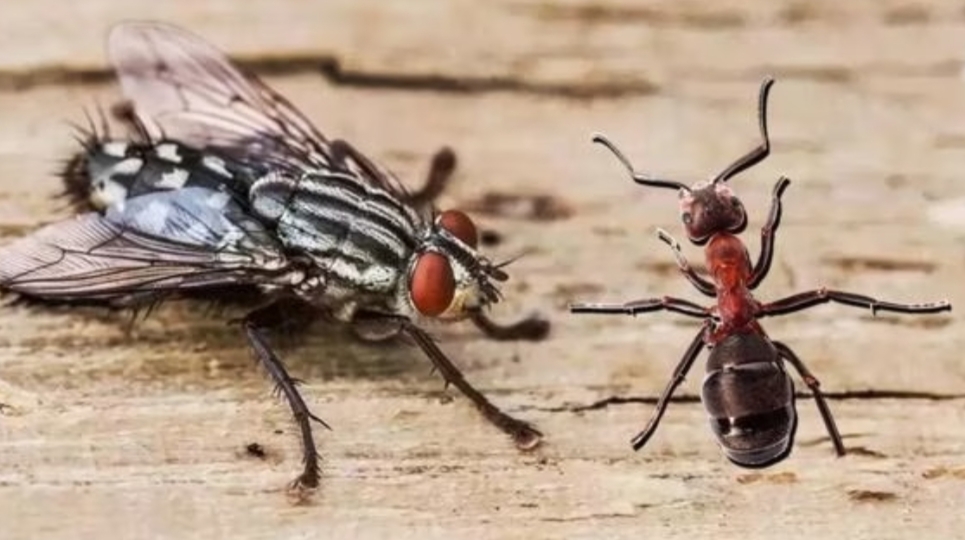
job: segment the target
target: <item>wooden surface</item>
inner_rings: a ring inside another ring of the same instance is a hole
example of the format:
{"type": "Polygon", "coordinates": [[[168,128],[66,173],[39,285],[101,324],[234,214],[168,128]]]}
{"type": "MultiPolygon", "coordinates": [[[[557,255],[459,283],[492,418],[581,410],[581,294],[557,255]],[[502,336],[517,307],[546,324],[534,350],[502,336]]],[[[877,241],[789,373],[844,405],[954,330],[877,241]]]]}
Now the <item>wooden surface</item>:
{"type": "MultiPolygon", "coordinates": [[[[751,212],[747,241],[754,254],[771,187],[781,173],[791,177],[773,272],[759,293],[765,300],[824,285],[905,301],[946,298],[965,307],[962,240],[965,235],[965,11],[951,0],[849,2],[479,1],[161,2],[7,0],[0,18],[0,230],[6,242],[66,213],[52,169],[75,148],[67,122],[82,120],[82,109],[117,97],[102,52],[106,29],[119,19],[154,18],[183,24],[256,67],[328,134],[347,138],[416,184],[435,148],[449,143],[460,155],[458,175],[442,206],[471,207],[489,193],[552,197],[562,211],[558,220],[533,219],[523,207],[503,216],[477,214],[478,220],[504,238],[490,253],[496,259],[521,253],[495,315],[504,321],[538,310],[554,322],[552,337],[541,344],[487,342],[467,323],[431,329],[473,382],[502,406],[538,425],[547,436],[540,450],[521,455],[456,392],[447,392],[416,349],[359,345],[337,331],[319,327],[283,354],[311,405],[335,430],[317,434],[324,461],[324,485],[309,504],[291,505],[283,489],[301,464],[296,436],[285,406],[273,397],[236,330],[190,304],[170,305],[125,336],[123,318],[93,312],[7,307],[0,310],[0,533],[0,538],[849,538],[961,537],[965,496],[965,328],[959,316],[877,317],[853,308],[826,306],[765,323],[771,335],[788,343],[821,379],[852,455],[836,460],[812,400],[799,400],[800,425],[794,452],[784,463],[762,471],[741,470],[721,457],[699,402],[674,403],[650,446],[635,454],[627,442],[645,423],[657,395],[698,327],[666,313],[627,319],[568,315],[567,302],[676,294],[703,301],[673,268],[671,254],[653,235],[658,225],[682,238],[674,194],[635,187],[610,155],[589,141],[592,131],[608,132],[642,169],[690,181],[710,176],[756,143],[755,94],[764,74],[777,76],[770,117],[774,151],[769,161],[731,182],[751,212]],[[245,453],[250,442],[266,449],[263,460],[245,453]],[[629,403],[591,406],[612,397],[637,398],[629,403]]],[[[679,395],[695,397],[702,376],[696,367],[679,395]]],[[[702,253],[684,246],[693,261],[702,253]]]]}

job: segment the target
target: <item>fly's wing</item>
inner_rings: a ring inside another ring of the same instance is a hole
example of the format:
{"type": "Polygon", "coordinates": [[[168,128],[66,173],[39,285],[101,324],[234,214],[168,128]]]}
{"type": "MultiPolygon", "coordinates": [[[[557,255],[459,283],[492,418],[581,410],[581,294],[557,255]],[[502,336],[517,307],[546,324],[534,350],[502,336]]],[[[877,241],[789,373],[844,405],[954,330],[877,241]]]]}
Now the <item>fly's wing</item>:
{"type": "Polygon", "coordinates": [[[208,287],[278,284],[292,274],[281,248],[259,223],[246,215],[233,199],[225,193],[201,188],[186,188],[181,190],[158,192],[130,199],[107,210],[105,214],[89,213],[51,225],[0,249],[0,287],[25,296],[54,301],[99,301],[120,303],[133,298],[156,297],[208,287]]]}
{"type": "Polygon", "coordinates": [[[258,169],[284,170],[294,177],[309,169],[348,172],[360,180],[401,195],[406,191],[395,176],[385,169],[351,156],[333,156],[330,141],[293,105],[254,76],[239,69],[218,49],[194,34],[175,26],[154,22],[128,22],[113,27],[108,40],[108,54],[116,70],[124,93],[133,103],[136,113],[143,123],[154,126],[166,136],[200,148],[213,147],[258,169]]]}

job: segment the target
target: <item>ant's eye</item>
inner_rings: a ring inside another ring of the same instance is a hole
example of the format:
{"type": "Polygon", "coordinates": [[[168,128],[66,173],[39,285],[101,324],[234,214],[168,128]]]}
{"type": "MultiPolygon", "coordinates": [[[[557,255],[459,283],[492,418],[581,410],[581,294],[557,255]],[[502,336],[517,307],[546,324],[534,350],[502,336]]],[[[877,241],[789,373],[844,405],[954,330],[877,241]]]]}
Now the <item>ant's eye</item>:
{"type": "Polygon", "coordinates": [[[684,224],[688,224],[692,223],[692,214],[689,212],[686,212],[682,213],[681,218],[684,224]]]}

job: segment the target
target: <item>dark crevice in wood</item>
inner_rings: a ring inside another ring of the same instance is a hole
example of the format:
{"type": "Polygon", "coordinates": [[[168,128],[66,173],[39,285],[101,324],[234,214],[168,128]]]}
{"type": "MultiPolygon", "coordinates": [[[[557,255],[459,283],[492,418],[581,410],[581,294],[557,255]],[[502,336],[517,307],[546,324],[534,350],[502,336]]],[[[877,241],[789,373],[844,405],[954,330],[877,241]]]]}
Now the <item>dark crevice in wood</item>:
{"type": "MultiPolygon", "coordinates": [[[[838,392],[823,392],[826,399],[835,401],[866,400],[909,400],[942,401],[960,400],[965,399],[965,394],[946,394],[917,391],[887,390],[872,390],[868,389],[838,392]]],[[[532,409],[548,412],[581,412],[604,409],[613,406],[628,404],[656,404],[659,399],[655,396],[612,396],[585,405],[573,404],[568,404],[556,407],[536,407],[532,409]]],[[[692,395],[672,397],[669,402],[676,403],[700,403],[700,397],[692,395]]],[[[795,394],[797,399],[809,399],[813,396],[809,393],[799,393],[795,394]]]]}
{"type": "MultiPolygon", "coordinates": [[[[613,98],[631,95],[646,95],[658,93],[659,89],[655,84],[645,81],[631,81],[588,84],[575,84],[529,81],[509,76],[476,77],[426,73],[397,73],[353,70],[343,68],[338,59],[330,56],[304,55],[236,59],[236,64],[246,71],[263,76],[318,74],[335,86],[397,90],[468,94],[488,92],[510,92],[554,96],[574,99],[613,98]]],[[[21,91],[40,86],[73,86],[107,84],[114,80],[114,72],[108,68],[86,68],[55,65],[23,70],[0,70],[0,91],[21,91]]]]}

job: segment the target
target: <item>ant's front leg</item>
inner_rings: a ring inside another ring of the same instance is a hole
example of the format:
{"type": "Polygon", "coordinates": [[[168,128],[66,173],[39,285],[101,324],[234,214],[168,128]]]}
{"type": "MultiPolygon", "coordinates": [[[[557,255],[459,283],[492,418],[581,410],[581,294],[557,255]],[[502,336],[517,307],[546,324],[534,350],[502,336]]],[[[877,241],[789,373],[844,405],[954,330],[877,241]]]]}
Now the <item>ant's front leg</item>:
{"type": "Polygon", "coordinates": [[[707,319],[712,317],[711,310],[697,304],[684,299],[664,296],[664,297],[646,299],[619,304],[597,303],[584,303],[570,304],[570,313],[588,313],[636,315],[640,313],[664,310],[670,311],[696,318],[707,319]]]}
{"type": "Polygon", "coordinates": [[[753,290],[760,284],[769,272],[773,256],[775,234],[779,225],[782,211],[781,198],[783,192],[791,182],[788,178],[781,176],[774,187],[772,194],[772,202],[768,218],[761,231],[761,252],[748,281],[748,288],[753,290]]]}
{"type": "Polygon", "coordinates": [[[873,316],[878,311],[886,311],[899,313],[918,314],[936,313],[951,310],[951,304],[945,300],[930,303],[902,304],[884,301],[870,297],[853,293],[822,288],[820,289],[796,294],[774,302],[762,305],[758,314],[758,317],[782,315],[806,309],[822,303],[834,302],[846,305],[871,309],[873,316]]]}
{"type": "Polygon", "coordinates": [[[668,233],[662,229],[657,228],[657,232],[658,238],[666,243],[672,250],[678,266],[680,270],[695,288],[705,295],[711,297],[716,297],[716,289],[714,284],[701,277],[691,266],[686,258],[683,254],[679,243],[668,233]]]}

